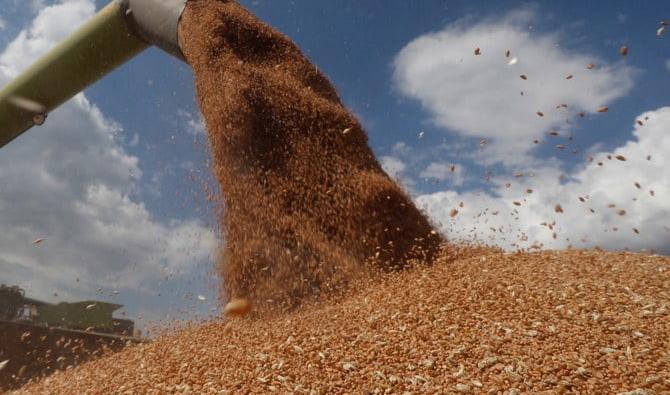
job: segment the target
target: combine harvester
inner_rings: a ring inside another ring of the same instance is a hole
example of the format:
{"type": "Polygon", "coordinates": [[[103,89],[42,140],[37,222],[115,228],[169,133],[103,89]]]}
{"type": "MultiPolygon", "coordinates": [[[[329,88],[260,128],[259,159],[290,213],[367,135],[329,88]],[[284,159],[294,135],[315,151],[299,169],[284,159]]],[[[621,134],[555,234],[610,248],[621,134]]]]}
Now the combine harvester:
{"type": "MultiPolygon", "coordinates": [[[[184,61],[177,39],[178,24],[187,0],[114,0],[90,20],[0,90],[0,148],[9,143],[31,128],[45,123],[50,112],[89,86],[152,45],[156,46],[184,61]]],[[[0,335],[5,346],[0,350],[0,391],[17,387],[31,378],[47,374],[56,369],[79,363],[99,353],[101,349],[120,350],[129,342],[137,342],[141,339],[124,336],[133,334],[132,322],[112,319],[112,312],[121,306],[96,302],[54,305],[26,299],[21,290],[15,287],[3,287],[0,303],[0,335]],[[85,309],[94,303],[96,308],[85,309]]]]}
{"type": "Polygon", "coordinates": [[[124,306],[98,301],[87,301],[53,304],[26,297],[24,291],[16,286],[0,285],[0,365],[0,391],[16,388],[32,378],[47,375],[57,369],[76,365],[100,354],[105,351],[118,351],[130,343],[145,342],[134,329],[134,321],[114,318],[113,313],[124,306]]]}
{"type": "Polygon", "coordinates": [[[109,334],[121,336],[135,336],[134,322],[130,320],[113,318],[113,313],[123,307],[122,305],[98,301],[84,301],[72,303],[61,302],[57,305],[26,297],[23,289],[16,286],[7,286],[3,284],[0,288],[0,323],[8,322],[32,325],[38,327],[54,327],[100,334],[109,334]]]}

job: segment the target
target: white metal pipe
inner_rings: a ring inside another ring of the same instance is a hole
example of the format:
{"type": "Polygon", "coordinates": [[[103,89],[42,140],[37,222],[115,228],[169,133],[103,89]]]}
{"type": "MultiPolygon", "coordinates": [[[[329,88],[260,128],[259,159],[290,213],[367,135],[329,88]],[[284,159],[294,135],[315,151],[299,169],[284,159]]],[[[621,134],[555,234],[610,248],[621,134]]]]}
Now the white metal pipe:
{"type": "Polygon", "coordinates": [[[179,46],[178,35],[178,25],[185,7],[187,0],[123,0],[126,9],[126,13],[129,22],[138,35],[146,41],[183,60],[186,60],[179,46]]]}

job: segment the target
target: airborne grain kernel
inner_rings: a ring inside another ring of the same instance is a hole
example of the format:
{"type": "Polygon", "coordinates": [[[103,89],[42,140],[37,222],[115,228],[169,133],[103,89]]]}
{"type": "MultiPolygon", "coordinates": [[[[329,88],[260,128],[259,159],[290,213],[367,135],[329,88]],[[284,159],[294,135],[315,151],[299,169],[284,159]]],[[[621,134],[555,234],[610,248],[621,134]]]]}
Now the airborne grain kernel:
{"type": "Polygon", "coordinates": [[[233,299],[226,305],[224,309],[224,313],[229,316],[236,317],[244,316],[250,312],[252,307],[251,302],[246,299],[233,299]]]}

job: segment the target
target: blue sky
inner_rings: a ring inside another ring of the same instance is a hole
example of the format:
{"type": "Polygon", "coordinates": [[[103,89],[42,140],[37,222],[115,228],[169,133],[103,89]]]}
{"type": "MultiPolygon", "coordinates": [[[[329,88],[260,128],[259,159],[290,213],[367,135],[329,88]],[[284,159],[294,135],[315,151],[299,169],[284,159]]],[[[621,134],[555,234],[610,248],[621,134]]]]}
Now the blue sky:
{"type": "MultiPolygon", "coordinates": [[[[254,1],[241,1],[258,16],[294,39],[312,61],[332,79],[346,104],[360,117],[370,136],[370,143],[388,173],[397,178],[451,239],[481,239],[507,248],[537,246],[562,249],[566,246],[670,250],[670,198],[670,175],[666,161],[670,138],[670,35],[658,36],[659,21],[670,18],[670,5],[663,1],[629,2],[570,1],[558,2],[397,0],[333,1],[254,1]],[[618,54],[623,44],[631,50],[626,58],[618,54]],[[628,157],[626,162],[606,159],[619,154],[628,157]],[[595,112],[600,105],[609,107],[608,113],[595,112]],[[577,197],[586,197],[590,213],[577,197]],[[559,137],[547,136],[549,130],[558,131],[559,137]],[[557,203],[565,212],[555,213],[557,203]],[[564,102],[568,109],[554,108],[564,102]]],[[[129,314],[144,322],[169,317],[190,317],[194,310],[203,314],[215,307],[215,280],[210,274],[216,240],[214,208],[205,200],[204,184],[214,185],[208,172],[206,143],[194,98],[193,77],[188,66],[152,48],[91,87],[80,97],[52,115],[44,127],[31,132],[0,151],[0,179],[6,192],[0,191],[0,226],[12,223],[13,237],[0,242],[0,264],[6,266],[0,282],[20,283],[32,295],[52,300],[91,298],[109,298],[127,305],[129,314]],[[84,146],[62,144],[68,136],[78,142],[92,128],[96,130],[94,143],[120,167],[112,169],[94,166],[95,156],[80,156],[84,146]],[[67,186],[66,203],[33,196],[55,196],[53,178],[67,186]],[[28,154],[41,159],[29,171],[15,163],[28,154]],[[139,241],[136,234],[124,234],[125,229],[141,230],[156,237],[139,241]],[[75,161],[57,173],[50,164],[65,158],[75,161]],[[42,236],[47,240],[37,248],[31,242],[42,236]],[[39,206],[49,221],[34,216],[39,206]],[[114,207],[129,214],[115,216],[114,207]]],[[[107,2],[87,0],[39,1],[0,0],[0,86],[71,28],[107,2]]]]}

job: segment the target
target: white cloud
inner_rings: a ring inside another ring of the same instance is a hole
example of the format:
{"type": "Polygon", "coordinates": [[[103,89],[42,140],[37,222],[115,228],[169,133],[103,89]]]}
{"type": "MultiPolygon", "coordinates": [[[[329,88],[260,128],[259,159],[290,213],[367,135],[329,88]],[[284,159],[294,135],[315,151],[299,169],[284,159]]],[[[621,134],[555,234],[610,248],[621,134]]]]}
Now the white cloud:
{"type": "Polygon", "coordinates": [[[139,145],[140,139],[139,135],[138,133],[134,133],[131,139],[127,144],[131,147],[136,147],[139,145]]]}
{"type": "MultiPolygon", "coordinates": [[[[156,294],[150,288],[161,275],[161,269],[186,272],[196,264],[207,260],[217,243],[216,235],[198,220],[173,220],[166,223],[153,217],[143,203],[133,198],[137,194],[142,173],[138,158],[126,152],[115,136],[121,127],[107,118],[81,94],[51,114],[45,125],[32,130],[0,150],[0,266],[2,270],[2,282],[21,284],[32,296],[52,300],[52,293],[57,289],[61,298],[91,297],[91,290],[113,286],[120,291],[156,294]],[[39,237],[45,241],[37,246],[31,242],[39,237]],[[81,280],[75,287],[75,277],[81,280]]],[[[0,55],[0,82],[8,80],[94,12],[94,1],[71,0],[43,9],[28,28],[20,33],[0,55]]]]}
{"type": "Polygon", "coordinates": [[[418,100],[429,113],[433,122],[438,126],[468,137],[487,138],[490,142],[485,159],[490,163],[501,161],[510,164],[523,162],[532,146],[532,140],[552,128],[565,128],[565,121],[581,111],[592,113],[601,105],[606,105],[629,92],[633,85],[634,70],[623,64],[607,64],[594,56],[565,50],[556,45],[560,40],[559,34],[540,34],[527,30],[527,25],[536,15],[529,11],[519,11],[501,18],[488,20],[477,24],[453,23],[441,31],[424,35],[414,40],[404,47],[394,61],[394,83],[404,96],[418,100]],[[518,57],[518,63],[510,66],[505,55],[507,50],[511,50],[511,57],[518,57]],[[474,48],[481,48],[481,56],[474,56],[474,48]],[[585,68],[590,62],[598,66],[592,70],[585,68]],[[560,104],[568,104],[568,109],[555,107],[560,104]],[[565,78],[569,75],[574,75],[570,81],[565,78]],[[536,112],[542,112],[545,116],[539,117],[536,112]],[[527,80],[520,79],[520,75],[525,75],[527,80]]]}
{"type": "Polygon", "coordinates": [[[580,167],[560,181],[563,172],[556,162],[546,162],[535,169],[535,176],[516,179],[493,178],[493,192],[473,191],[462,193],[447,191],[420,196],[418,202],[453,240],[469,240],[474,237],[507,248],[514,248],[517,242],[522,247],[529,247],[535,243],[542,244],[547,248],[564,248],[571,244],[577,247],[599,246],[610,249],[620,249],[627,247],[634,249],[654,249],[666,253],[670,253],[670,165],[670,159],[666,154],[670,149],[670,106],[640,115],[637,119],[644,125],[635,124],[634,140],[610,152],[595,153],[593,162],[580,167]],[[449,212],[462,201],[464,206],[456,218],[450,218],[449,212]],[[557,213],[554,208],[559,203],[564,213],[557,213]],[[554,230],[540,224],[544,222],[551,224],[554,230]],[[617,155],[623,156],[627,161],[616,160],[617,155]],[[625,210],[625,215],[619,215],[619,210],[625,210]]]}
{"type": "Polygon", "coordinates": [[[381,165],[384,170],[389,176],[393,178],[397,178],[401,176],[404,171],[406,170],[406,166],[404,162],[400,159],[396,157],[392,156],[382,156],[379,160],[381,165]]]}
{"type": "Polygon", "coordinates": [[[204,136],[206,132],[205,122],[204,119],[200,113],[196,114],[195,115],[189,112],[180,109],[177,111],[177,115],[181,120],[183,122],[186,129],[187,133],[193,136],[204,136]]]}
{"type": "Polygon", "coordinates": [[[405,157],[409,156],[412,151],[412,148],[405,143],[403,142],[397,142],[393,145],[392,150],[393,154],[398,156],[405,157]]]}
{"type": "Polygon", "coordinates": [[[17,38],[12,41],[0,56],[0,73],[10,77],[14,76],[27,67],[37,58],[83,23],[95,13],[95,5],[93,1],[87,0],[68,0],[42,9],[28,28],[20,32],[17,38]]]}
{"type": "MultiPolygon", "coordinates": [[[[31,6],[34,11],[37,12],[41,10],[45,7],[45,0],[32,0],[31,2],[31,6]]],[[[66,1],[68,0],[64,0],[66,1]]]]}
{"type": "Polygon", "coordinates": [[[409,195],[416,195],[416,191],[415,189],[416,183],[414,179],[412,179],[409,173],[408,165],[405,161],[405,152],[409,152],[411,148],[403,143],[397,143],[394,147],[392,155],[381,156],[379,159],[380,164],[382,168],[388,175],[402,186],[409,195]]]}
{"type": "Polygon", "coordinates": [[[0,18],[0,30],[4,30],[6,28],[7,24],[5,20],[1,17],[0,18]]]}
{"type": "Polygon", "coordinates": [[[440,162],[432,162],[425,169],[420,172],[420,177],[431,180],[442,181],[449,180],[452,185],[457,186],[461,186],[464,181],[464,171],[462,166],[440,162]]]}

